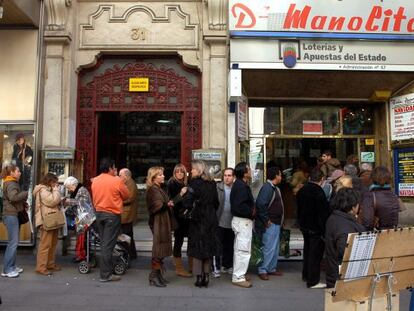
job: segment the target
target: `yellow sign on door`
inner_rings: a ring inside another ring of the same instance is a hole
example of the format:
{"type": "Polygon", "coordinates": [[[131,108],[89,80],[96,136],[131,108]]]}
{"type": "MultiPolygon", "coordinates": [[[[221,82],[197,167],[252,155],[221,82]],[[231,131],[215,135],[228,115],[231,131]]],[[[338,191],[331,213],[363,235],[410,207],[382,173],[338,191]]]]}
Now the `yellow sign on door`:
{"type": "Polygon", "coordinates": [[[129,81],[129,91],[132,92],[148,92],[149,90],[149,78],[130,78],[129,81]]]}
{"type": "Polygon", "coordinates": [[[374,145],[375,143],[375,139],[371,138],[369,139],[365,139],[365,145],[374,145]]]}

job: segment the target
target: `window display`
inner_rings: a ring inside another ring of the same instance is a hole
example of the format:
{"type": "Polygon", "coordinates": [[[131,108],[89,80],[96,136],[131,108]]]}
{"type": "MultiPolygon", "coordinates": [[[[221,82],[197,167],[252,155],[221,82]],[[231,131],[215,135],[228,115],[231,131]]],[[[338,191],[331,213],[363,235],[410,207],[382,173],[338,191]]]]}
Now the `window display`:
{"type": "MultiPolygon", "coordinates": [[[[20,186],[22,190],[29,191],[28,203],[30,208],[28,212],[30,219],[32,215],[32,197],[31,193],[33,186],[34,166],[33,168],[34,158],[34,125],[23,124],[0,124],[0,161],[2,166],[9,164],[13,164],[19,167],[21,174],[19,181],[20,186]]],[[[31,222],[29,222],[21,226],[20,241],[24,243],[31,242],[31,239],[33,230],[31,222]]],[[[4,225],[0,223],[0,241],[5,241],[7,237],[6,231],[4,225]]],[[[0,190],[0,200],[2,200],[2,196],[1,185],[0,190]]]]}

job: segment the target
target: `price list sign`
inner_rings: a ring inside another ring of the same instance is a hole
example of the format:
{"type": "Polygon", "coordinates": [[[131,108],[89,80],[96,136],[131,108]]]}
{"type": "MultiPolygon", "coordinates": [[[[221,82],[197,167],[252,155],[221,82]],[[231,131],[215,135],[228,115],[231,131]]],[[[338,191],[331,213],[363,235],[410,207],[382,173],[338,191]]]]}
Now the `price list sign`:
{"type": "Polygon", "coordinates": [[[404,96],[395,97],[390,99],[390,110],[391,132],[391,140],[395,141],[411,139],[414,137],[414,93],[403,95],[404,96]]]}
{"type": "Polygon", "coordinates": [[[410,197],[414,197],[414,148],[407,148],[403,149],[394,149],[394,164],[395,180],[395,184],[396,194],[400,196],[410,197]]]}

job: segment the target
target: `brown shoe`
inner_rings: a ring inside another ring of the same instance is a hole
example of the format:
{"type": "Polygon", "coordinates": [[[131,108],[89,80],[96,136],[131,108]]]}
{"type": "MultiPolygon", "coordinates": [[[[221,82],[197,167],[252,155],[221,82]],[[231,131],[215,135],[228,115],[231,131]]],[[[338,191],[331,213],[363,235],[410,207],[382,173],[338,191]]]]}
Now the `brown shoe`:
{"type": "Polygon", "coordinates": [[[242,281],[240,282],[232,282],[232,284],[237,286],[245,288],[249,288],[253,286],[252,285],[249,281],[242,281]]]}
{"type": "Polygon", "coordinates": [[[49,276],[53,274],[51,271],[47,270],[36,270],[36,273],[42,275],[49,276]]]}
{"type": "Polygon", "coordinates": [[[120,281],[121,279],[121,277],[117,275],[112,275],[107,279],[102,279],[102,278],[98,281],[103,282],[109,282],[120,281]]]}
{"type": "Polygon", "coordinates": [[[259,273],[258,275],[260,279],[265,281],[269,280],[269,277],[267,273],[259,273]]]}
{"type": "Polygon", "coordinates": [[[283,276],[283,273],[278,271],[274,271],[267,274],[270,274],[268,275],[279,276],[283,276]]]}
{"type": "Polygon", "coordinates": [[[61,271],[62,269],[60,266],[55,264],[56,265],[50,266],[52,267],[47,267],[48,270],[55,271],[61,271]]]}

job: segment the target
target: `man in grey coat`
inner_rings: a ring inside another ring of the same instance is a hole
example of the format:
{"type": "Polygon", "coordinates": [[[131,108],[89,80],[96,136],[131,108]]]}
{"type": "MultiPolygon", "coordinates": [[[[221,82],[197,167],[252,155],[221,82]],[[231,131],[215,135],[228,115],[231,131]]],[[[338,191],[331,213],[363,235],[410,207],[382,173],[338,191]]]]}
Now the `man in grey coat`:
{"type": "Polygon", "coordinates": [[[232,217],[230,202],[230,195],[235,176],[233,168],[226,168],[223,173],[223,181],[217,184],[217,191],[220,205],[217,211],[218,222],[217,235],[219,242],[221,245],[221,256],[214,256],[212,263],[213,263],[213,277],[220,277],[220,272],[232,274],[233,258],[234,233],[231,226],[232,217]]]}

